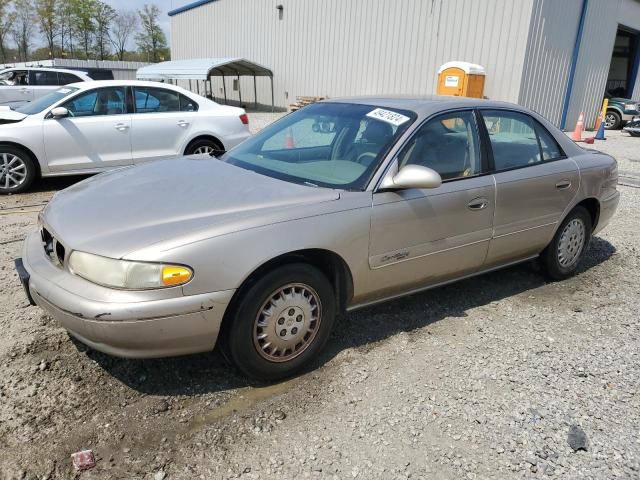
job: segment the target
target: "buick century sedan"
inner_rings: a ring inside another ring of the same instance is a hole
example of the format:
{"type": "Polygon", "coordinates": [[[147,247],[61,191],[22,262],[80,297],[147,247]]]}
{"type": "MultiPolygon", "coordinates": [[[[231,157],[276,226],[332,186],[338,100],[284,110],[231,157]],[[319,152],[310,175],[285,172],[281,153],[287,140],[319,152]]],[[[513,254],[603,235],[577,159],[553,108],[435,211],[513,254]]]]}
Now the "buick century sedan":
{"type": "Polygon", "coordinates": [[[218,343],[227,357],[246,375],[268,381],[292,375],[311,363],[326,343],[337,314],[536,258],[550,278],[560,280],[575,273],[593,235],[608,224],[619,202],[617,162],[610,156],[581,148],[541,116],[517,105],[482,100],[440,97],[418,99],[385,97],[332,100],[310,105],[279,120],[218,159],[195,157],[158,161],[105,173],[77,184],[55,195],[40,217],[40,229],[27,237],[17,268],[29,298],[54,317],[77,339],[97,350],[122,357],[159,357],[209,351],[218,343]]]}

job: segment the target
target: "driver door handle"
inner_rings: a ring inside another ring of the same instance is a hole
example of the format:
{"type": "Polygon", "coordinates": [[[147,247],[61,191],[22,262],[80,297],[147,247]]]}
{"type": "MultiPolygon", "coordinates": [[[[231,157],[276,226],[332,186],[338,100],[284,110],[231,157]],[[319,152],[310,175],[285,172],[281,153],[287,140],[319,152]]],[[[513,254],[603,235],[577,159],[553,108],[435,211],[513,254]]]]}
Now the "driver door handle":
{"type": "Polygon", "coordinates": [[[115,128],[120,131],[126,131],[129,127],[129,125],[123,123],[119,123],[115,125],[115,128]]]}
{"type": "Polygon", "coordinates": [[[182,120],[180,120],[176,123],[181,127],[185,127],[189,125],[189,122],[182,120]]]}
{"type": "Polygon", "coordinates": [[[480,197],[470,201],[467,206],[470,210],[481,210],[485,209],[488,205],[488,201],[486,198],[480,197]]]}
{"type": "Polygon", "coordinates": [[[555,185],[557,189],[561,190],[569,188],[571,186],[571,182],[568,180],[562,180],[555,185]]]}

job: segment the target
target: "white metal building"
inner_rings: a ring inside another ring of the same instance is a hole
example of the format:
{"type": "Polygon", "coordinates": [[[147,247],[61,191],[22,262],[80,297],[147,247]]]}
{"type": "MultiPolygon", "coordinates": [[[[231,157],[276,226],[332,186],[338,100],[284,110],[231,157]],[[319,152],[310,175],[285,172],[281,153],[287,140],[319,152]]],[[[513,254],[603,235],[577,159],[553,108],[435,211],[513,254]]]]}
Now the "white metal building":
{"type": "MultiPolygon", "coordinates": [[[[436,88],[438,67],[447,61],[458,60],[481,64],[487,71],[485,95],[490,98],[514,102],[533,108],[560,126],[572,129],[580,112],[586,112],[588,126],[594,123],[606,90],[614,91],[615,95],[640,99],[638,36],[640,29],[640,0],[200,0],[170,12],[172,59],[215,57],[243,57],[273,70],[276,105],[283,107],[295,101],[296,96],[336,96],[378,94],[434,94],[436,88]]],[[[242,82],[242,91],[253,91],[252,79],[244,78],[237,80],[227,78],[227,92],[234,93],[232,81],[242,82]]],[[[212,89],[216,98],[222,90],[222,79],[216,79],[212,89]]],[[[270,86],[264,81],[257,96],[267,96],[270,86]]],[[[253,97],[242,101],[251,104],[253,97]]]]}

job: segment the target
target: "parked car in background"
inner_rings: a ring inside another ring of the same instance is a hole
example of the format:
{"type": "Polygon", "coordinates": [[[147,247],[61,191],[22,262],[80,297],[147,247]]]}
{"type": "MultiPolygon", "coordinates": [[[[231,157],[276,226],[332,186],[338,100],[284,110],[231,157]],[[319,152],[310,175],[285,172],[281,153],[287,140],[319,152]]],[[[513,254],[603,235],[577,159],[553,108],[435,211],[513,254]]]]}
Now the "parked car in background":
{"type": "Polygon", "coordinates": [[[68,69],[40,68],[27,67],[23,68],[11,68],[0,71],[0,105],[18,106],[25,103],[30,102],[46,95],[59,88],[59,86],[80,82],[85,82],[94,80],[85,72],[68,69]]]}
{"type": "Polygon", "coordinates": [[[625,98],[613,97],[610,98],[605,116],[605,129],[612,130],[621,128],[635,116],[640,115],[640,110],[639,103],[631,99],[625,98]]]}
{"type": "Polygon", "coordinates": [[[212,350],[218,340],[226,354],[246,375],[267,381],[292,375],[310,363],[327,342],[336,314],[536,258],[552,279],[564,279],[575,273],[593,234],[607,226],[619,203],[617,162],[610,156],[581,148],[546,120],[528,109],[506,103],[451,97],[424,99],[371,97],[327,101],[307,106],[277,121],[213,162],[197,157],[155,162],[115,171],[83,181],[55,195],[40,216],[40,229],[29,235],[16,265],[29,299],[57,319],[74,337],[98,350],[124,357],[159,357],[212,350]]]}
{"type": "Polygon", "coordinates": [[[249,137],[248,118],[243,109],[221,105],[179,87],[155,82],[121,81],[114,80],[77,83],[57,88],[55,92],[15,109],[0,108],[0,193],[16,193],[26,190],[36,178],[63,175],[96,173],[117,167],[184,154],[210,154],[221,153],[249,137]]]}

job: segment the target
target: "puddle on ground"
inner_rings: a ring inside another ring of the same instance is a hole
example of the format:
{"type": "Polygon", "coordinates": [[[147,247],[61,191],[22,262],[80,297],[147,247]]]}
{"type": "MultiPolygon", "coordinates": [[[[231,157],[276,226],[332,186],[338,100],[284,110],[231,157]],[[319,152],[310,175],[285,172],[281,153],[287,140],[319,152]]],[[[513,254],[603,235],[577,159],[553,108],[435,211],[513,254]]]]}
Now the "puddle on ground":
{"type": "Polygon", "coordinates": [[[205,414],[196,417],[190,422],[188,431],[193,432],[218,419],[247,410],[260,402],[284,393],[290,390],[300,381],[300,376],[280,383],[263,387],[247,387],[241,390],[225,403],[205,414]]]}

